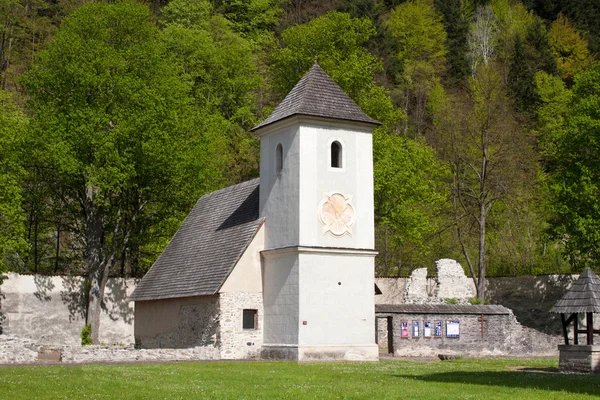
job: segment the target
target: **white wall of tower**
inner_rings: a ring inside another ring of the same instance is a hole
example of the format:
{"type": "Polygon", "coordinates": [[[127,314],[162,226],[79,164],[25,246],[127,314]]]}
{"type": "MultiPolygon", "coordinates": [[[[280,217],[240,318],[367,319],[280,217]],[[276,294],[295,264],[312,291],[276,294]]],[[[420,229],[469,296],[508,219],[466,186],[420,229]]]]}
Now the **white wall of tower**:
{"type": "Polygon", "coordinates": [[[299,244],[309,246],[340,247],[374,249],[373,173],[372,162],[372,137],[370,129],[362,129],[332,120],[327,122],[312,123],[301,126],[299,136],[300,141],[299,214],[299,244]],[[352,234],[346,234],[338,238],[329,233],[323,233],[323,226],[318,217],[318,207],[325,194],[337,190],[347,196],[352,196],[352,203],[356,212],[356,221],[352,227],[352,234]],[[330,148],[333,141],[339,142],[342,146],[343,168],[332,168],[330,162],[330,148]]]}
{"type": "Polygon", "coordinates": [[[260,136],[260,204],[259,208],[261,217],[266,217],[267,223],[265,242],[265,248],[269,249],[297,245],[299,241],[299,192],[300,144],[298,136],[299,127],[297,123],[282,126],[278,124],[279,129],[268,134],[260,136]],[[283,154],[283,171],[276,171],[276,149],[278,144],[282,144],[283,154]]]}

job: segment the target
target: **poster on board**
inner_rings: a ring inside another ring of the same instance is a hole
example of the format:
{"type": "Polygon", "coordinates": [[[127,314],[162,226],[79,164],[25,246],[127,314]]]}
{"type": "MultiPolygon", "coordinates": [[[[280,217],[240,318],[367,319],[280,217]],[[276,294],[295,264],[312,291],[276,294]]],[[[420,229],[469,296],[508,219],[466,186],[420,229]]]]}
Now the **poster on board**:
{"type": "Polygon", "coordinates": [[[432,336],[431,321],[424,321],[423,324],[424,337],[430,337],[432,336]]]}
{"type": "Polygon", "coordinates": [[[407,338],[409,337],[408,322],[409,321],[402,321],[401,324],[401,337],[403,338],[407,338]]]}
{"type": "Polygon", "coordinates": [[[455,320],[451,321],[449,320],[447,321],[446,322],[446,337],[453,338],[458,338],[460,335],[460,322],[455,320]]]}
{"type": "Polygon", "coordinates": [[[442,336],[442,321],[435,321],[434,326],[434,337],[437,338],[441,338],[442,336]]]}
{"type": "Polygon", "coordinates": [[[412,326],[412,336],[415,337],[420,337],[420,322],[416,321],[413,321],[412,326]]]}

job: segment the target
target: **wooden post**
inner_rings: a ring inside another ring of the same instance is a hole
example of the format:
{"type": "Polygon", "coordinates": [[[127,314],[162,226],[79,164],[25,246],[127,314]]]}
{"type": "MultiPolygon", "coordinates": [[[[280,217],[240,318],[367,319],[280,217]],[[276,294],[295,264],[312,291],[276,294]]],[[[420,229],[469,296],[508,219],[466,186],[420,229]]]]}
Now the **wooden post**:
{"type": "Polygon", "coordinates": [[[594,331],[593,326],[593,314],[592,312],[588,312],[586,316],[587,338],[587,344],[589,345],[594,345],[593,336],[594,331]]]}
{"type": "Polygon", "coordinates": [[[574,328],[574,345],[578,345],[579,344],[578,337],[579,326],[578,325],[578,318],[576,314],[577,313],[572,314],[576,317],[573,318],[574,328]]]}
{"type": "Polygon", "coordinates": [[[565,314],[563,313],[561,313],[561,318],[563,334],[566,346],[567,345],[569,345],[568,330],[568,323],[565,318],[565,314]]]}
{"type": "Polygon", "coordinates": [[[395,351],[394,348],[394,340],[393,321],[393,317],[387,317],[387,327],[388,347],[388,353],[393,355],[395,351]]]}
{"type": "Polygon", "coordinates": [[[477,319],[481,322],[481,336],[483,339],[485,331],[485,327],[484,322],[488,320],[485,318],[483,313],[482,313],[480,318],[477,319]]]}

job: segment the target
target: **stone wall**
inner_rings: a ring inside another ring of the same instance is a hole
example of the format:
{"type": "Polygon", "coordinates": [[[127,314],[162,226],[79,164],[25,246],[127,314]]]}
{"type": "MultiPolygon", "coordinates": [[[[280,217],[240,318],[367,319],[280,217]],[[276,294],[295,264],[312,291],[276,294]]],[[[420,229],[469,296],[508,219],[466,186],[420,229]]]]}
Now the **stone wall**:
{"type": "Polygon", "coordinates": [[[196,360],[208,360],[219,359],[219,351],[216,347],[203,346],[181,349],[135,349],[133,345],[125,346],[91,346],[71,345],[51,346],[52,354],[57,357],[44,357],[44,353],[48,354],[48,345],[42,345],[32,339],[21,339],[6,335],[0,335],[0,364],[27,364],[48,361],[67,363],[119,362],[187,361],[196,360]]]}
{"type": "MultiPolygon", "coordinates": [[[[10,273],[0,288],[5,297],[1,300],[2,312],[6,319],[2,322],[3,334],[24,339],[31,339],[42,344],[71,345],[80,344],[80,335],[85,322],[86,304],[85,300],[84,279],[80,277],[25,275],[10,273]]],[[[107,344],[126,344],[133,343],[133,304],[125,301],[135,287],[135,279],[109,278],[104,301],[106,306],[101,313],[101,322],[100,342],[107,344]]]]}
{"type": "Polygon", "coordinates": [[[228,359],[258,358],[263,338],[263,308],[262,293],[233,292],[219,294],[221,340],[220,344],[221,350],[221,358],[228,359]],[[243,329],[242,321],[243,309],[252,309],[257,310],[257,315],[258,325],[256,330],[247,330],[243,329]]]}
{"type": "Polygon", "coordinates": [[[148,349],[165,348],[179,349],[203,346],[220,347],[219,319],[219,296],[201,296],[136,302],[135,315],[135,341],[136,347],[148,349]]]}
{"type": "MultiPolygon", "coordinates": [[[[557,335],[561,333],[560,315],[550,313],[549,311],[552,307],[567,291],[579,275],[541,275],[539,276],[507,277],[487,277],[486,282],[486,294],[488,301],[492,304],[502,305],[512,310],[520,323],[525,326],[547,334],[557,335]]],[[[375,280],[383,295],[375,296],[375,304],[405,304],[405,288],[409,279],[405,277],[382,277],[375,280]]],[[[428,277],[425,284],[428,289],[436,286],[436,278],[428,277]]],[[[470,279],[473,291],[475,287],[470,279]]],[[[446,295],[450,297],[458,297],[455,295],[446,295]]],[[[427,290],[432,293],[431,289],[427,290]]]]}
{"type": "Polygon", "coordinates": [[[473,357],[498,356],[554,356],[558,355],[557,346],[561,343],[562,337],[546,335],[520,325],[512,313],[508,312],[506,314],[484,315],[483,336],[482,329],[481,315],[473,314],[426,314],[392,313],[377,313],[378,331],[378,342],[381,353],[388,353],[387,317],[392,317],[394,356],[408,356],[412,357],[435,356],[439,354],[458,355],[473,357]],[[424,337],[423,327],[424,321],[431,321],[433,331],[435,321],[442,321],[442,337],[424,337]],[[460,321],[460,337],[446,337],[446,321],[460,321]],[[419,322],[420,330],[420,337],[413,337],[412,322],[419,322]],[[402,322],[408,322],[408,337],[402,337],[402,322]]]}

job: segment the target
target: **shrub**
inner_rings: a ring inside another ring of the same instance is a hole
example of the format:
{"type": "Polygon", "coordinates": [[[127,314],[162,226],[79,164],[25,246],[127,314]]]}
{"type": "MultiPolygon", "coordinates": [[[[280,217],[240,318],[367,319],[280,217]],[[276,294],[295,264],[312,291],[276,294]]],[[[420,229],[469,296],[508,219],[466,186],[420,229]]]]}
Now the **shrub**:
{"type": "Polygon", "coordinates": [[[81,345],[83,346],[88,345],[92,345],[93,341],[91,335],[91,324],[88,324],[83,327],[81,334],[81,345]]]}

